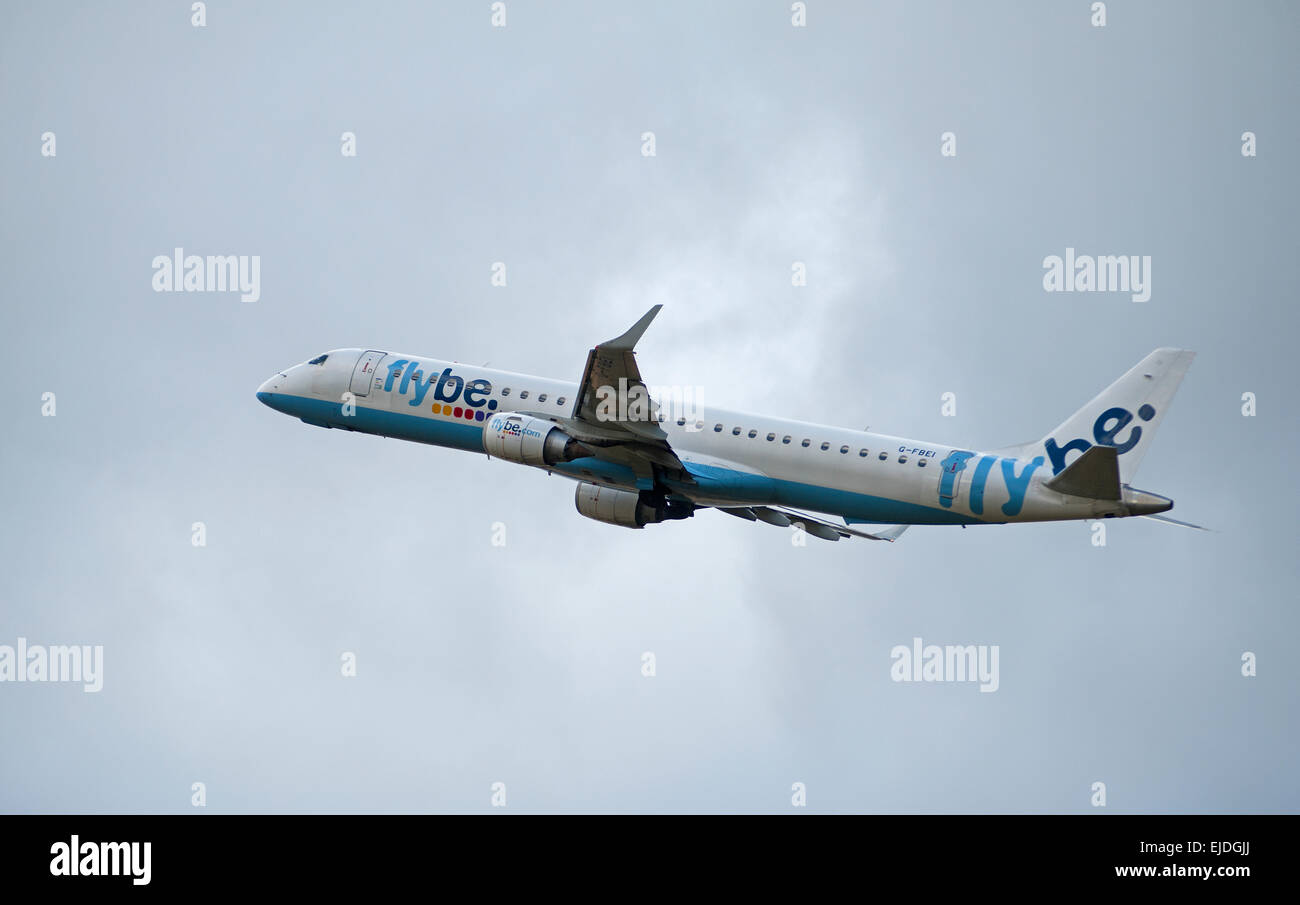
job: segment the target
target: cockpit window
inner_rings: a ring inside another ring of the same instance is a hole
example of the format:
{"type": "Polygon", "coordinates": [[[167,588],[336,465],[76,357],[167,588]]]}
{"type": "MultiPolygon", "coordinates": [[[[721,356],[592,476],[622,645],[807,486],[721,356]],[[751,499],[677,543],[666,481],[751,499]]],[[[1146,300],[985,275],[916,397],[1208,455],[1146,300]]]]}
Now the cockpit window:
{"type": "Polygon", "coordinates": [[[307,364],[314,365],[322,365],[326,360],[329,354],[323,354],[319,356],[308,361],[307,364]]]}

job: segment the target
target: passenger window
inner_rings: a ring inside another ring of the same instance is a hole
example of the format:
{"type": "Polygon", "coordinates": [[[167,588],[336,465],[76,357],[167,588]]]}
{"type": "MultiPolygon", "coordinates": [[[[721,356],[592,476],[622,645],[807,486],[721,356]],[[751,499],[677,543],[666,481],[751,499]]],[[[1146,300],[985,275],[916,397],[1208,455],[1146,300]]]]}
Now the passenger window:
{"type": "Polygon", "coordinates": [[[684,427],[685,423],[686,423],[685,418],[679,418],[676,423],[680,427],[684,427]]]}
{"type": "Polygon", "coordinates": [[[723,430],[723,426],[721,423],[717,423],[714,428],[714,432],[720,432],[723,430]]]}
{"type": "Polygon", "coordinates": [[[704,429],[705,423],[701,420],[697,420],[694,427],[695,431],[701,431],[704,429]]]}
{"type": "Polygon", "coordinates": [[[752,439],[757,436],[757,432],[755,429],[751,429],[748,433],[748,438],[752,439]]]}
{"type": "Polygon", "coordinates": [[[865,448],[861,448],[859,452],[859,457],[866,457],[869,451],[865,448]]]}
{"type": "Polygon", "coordinates": [[[733,436],[739,436],[741,433],[741,427],[735,426],[732,431],[733,436]]]}
{"type": "Polygon", "coordinates": [[[811,441],[806,438],[801,441],[801,446],[805,448],[809,447],[811,441]]]}
{"type": "Polygon", "coordinates": [[[529,395],[529,391],[525,390],[520,392],[519,397],[521,399],[527,399],[529,395]]]}
{"type": "Polygon", "coordinates": [[[790,444],[792,439],[791,435],[785,435],[782,440],[783,444],[790,444]]]}
{"type": "Polygon", "coordinates": [[[840,450],[840,454],[847,454],[850,447],[847,445],[843,445],[840,450]]]}
{"type": "Polygon", "coordinates": [[[901,464],[905,464],[908,459],[907,455],[900,455],[898,458],[898,462],[901,464]]]}
{"type": "Polygon", "coordinates": [[[927,463],[927,458],[920,458],[917,463],[918,467],[925,467],[927,463]]]}
{"type": "Polygon", "coordinates": [[[829,442],[823,442],[820,447],[821,451],[825,451],[829,449],[829,442]]]}
{"type": "Polygon", "coordinates": [[[766,438],[768,442],[774,441],[776,436],[775,433],[769,433],[766,438]]]}
{"type": "Polygon", "coordinates": [[[557,398],[557,405],[562,406],[565,404],[565,397],[562,396],[557,398]]]}
{"type": "Polygon", "coordinates": [[[884,461],[888,459],[888,454],[886,451],[882,451],[878,457],[880,461],[884,461]]]}
{"type": "Polygon", "coordinates": [[[507,387],[502,389],[501,393],[502,397],[508,397],[511,391],[509,387],[507,387]]]}
{"type": "Polygon", "coordinates": [[[547,398],[547,394],[544,393],[539,395],[538,400],[539,403],[544,403],[547,398]]]}

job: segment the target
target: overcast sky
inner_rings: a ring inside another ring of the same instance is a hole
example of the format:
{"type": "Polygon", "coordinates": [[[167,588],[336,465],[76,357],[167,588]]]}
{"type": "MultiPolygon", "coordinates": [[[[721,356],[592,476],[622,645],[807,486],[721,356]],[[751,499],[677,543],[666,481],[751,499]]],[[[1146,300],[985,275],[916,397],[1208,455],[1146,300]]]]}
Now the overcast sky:
{"type": "Polygon", "coordinates": [[[1297,811],[1296,519],[1295,282],[1300,11],[1294,4],[1110,3],[1105,27],[1093,27],[1088,3],[808,3],[806,28],[793,27],[789,2],[617,4],[507,1],[506,28],[475,3],[208,3],[205,28],[191,25],[189,3],[6,3],[0,10],[0,215],[9,406],[0,435],[0,644],[103,644],[103,691],[66,684],[0,684],[0,811],[188,812],[199,781],[211,812],[489,811],[492,783],[506,783],[508,811],[791,811],[792,783],[805,783],[809,812],[1093,812],[1093,783],[1105,782],[1107,812],[1297,811]],[[655,302],[666,306],[638,348],[647,382],[701,386],[707,403],[984,449],[1039,438],[1156,346],[1199,352],[1135,484],[1176,499],[1175,516],[1215,528],[1201,533],[1138,519],[1110,523],[1104,548],[1085,523],[912,529],[897,543],[791,541],[786,531],[710,513],[633,532],[580,518],[569,481],[481,456],[311,427],[259,405],[253,391],[273,372],[335,347],[375,347],[576,380],[591,344],[620,334],[655,302]],[[1000,688],[891,682],[890,648],[912,642],[999,645],[1000,688]],[[1081,253],[1152,256],[1152,297],[1043,291],[1044,257],[1081,253]],[[151,260],[179,247],[192,254],[260,256],[261,294],[153,292],[151,260]],[[806,263],[807,286],[791,286],[792,262],[806,263]],[[356,654],[357,676],[340,676],[343,652],[356,654]],[[496,261],[507,263],[507,286],[489,283],[496,261]]]}

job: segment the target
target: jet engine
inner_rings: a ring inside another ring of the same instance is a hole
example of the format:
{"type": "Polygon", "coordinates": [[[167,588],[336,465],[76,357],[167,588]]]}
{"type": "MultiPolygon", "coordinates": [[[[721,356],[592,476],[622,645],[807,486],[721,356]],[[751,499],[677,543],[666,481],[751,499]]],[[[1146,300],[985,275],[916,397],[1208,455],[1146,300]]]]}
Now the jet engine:
{"type": "Polygon", "coordinates": [[[646,524],[692,517],[695,508],[692,504],[673,501],[648,491],[637,492],[603,486],[588,482],[581,482],[576,489],[575,504],[579,513],[594,520],[630,528],[643,528],[646,524]]]}
{"type": "Polygon", "coordinates": [[[551,421],[517,413],[493,414],[484,427],[483,442],[488,455],[518,463],[540,467],[566,462],[592,455],[591,450],[567,434],[551,421]]]}

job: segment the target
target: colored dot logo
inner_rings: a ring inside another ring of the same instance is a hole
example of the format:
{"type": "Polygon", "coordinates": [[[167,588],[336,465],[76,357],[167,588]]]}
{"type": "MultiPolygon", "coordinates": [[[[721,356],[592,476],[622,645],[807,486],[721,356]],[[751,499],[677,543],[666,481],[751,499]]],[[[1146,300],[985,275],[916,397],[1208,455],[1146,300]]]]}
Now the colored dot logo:
{"type": "Polygon", "coordinates": [[[484,412],[467,407],[446,405],[436,402],[431,405],[431,412],[436,415],[441,415],[471,421],[481,421],[485,420],[484,412]]]}

